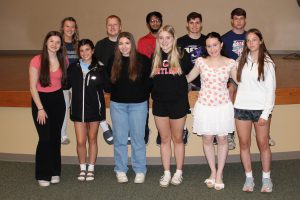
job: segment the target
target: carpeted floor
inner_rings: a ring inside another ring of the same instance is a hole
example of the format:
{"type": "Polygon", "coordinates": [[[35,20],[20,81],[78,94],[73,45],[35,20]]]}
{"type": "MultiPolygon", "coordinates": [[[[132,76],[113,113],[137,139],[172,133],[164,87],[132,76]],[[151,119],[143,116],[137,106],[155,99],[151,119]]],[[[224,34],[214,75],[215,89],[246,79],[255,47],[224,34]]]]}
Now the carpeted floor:
{"type": "MultiPolygon", "coordinates": [[[[0,161],[0,200],[12,200],[23,199],[38,200],[49,199],[53,200],[70,199],[83,199],[124,200],[128,199],[133,200],[157,200],[161,199],[166,200],[182,199],[187,200],[197,199],[204,200],[208,199],[215,200],[261,200],[265,199],[272,200],[296,200],[300,199],[300,160],[288,160],[284,161],[274,161],[273,164],[272,176],[274,185],[274,189],[273,193],[267,194],[260,193],[261,181],[261,169],[259,163],[254,163],[253,168],[256,186],[254,193],[245,193],[241,191],[244,180],[242,165],[238,163],[230,163],[225,166],[224,177],[225,189],[221,191],[217,191],[213,189],[208,189],[203,182],[209,175],[209,169],[207,165],[184,165],[184,180],[181,186],[174,186],[170,185],[167,189],[159,187],[159,180],[162,173],[162,166],[149,166],[145,184],[133,184],[134,174],[130,168],[128,175],[129,179],[129,183],[121,184],[117,183],[113,170],[113,166],[96,166],[96,180],[92,182],[79,182],[76,178],[80,168],[76,165],[63,165],[62,172],[61,183],[45,188],[38,186],[37,182],[34,178],[34,163],[30,163],[8,162],[0,161]]],[[[173,171],[175,170],[173,165],[173,171]]]]}

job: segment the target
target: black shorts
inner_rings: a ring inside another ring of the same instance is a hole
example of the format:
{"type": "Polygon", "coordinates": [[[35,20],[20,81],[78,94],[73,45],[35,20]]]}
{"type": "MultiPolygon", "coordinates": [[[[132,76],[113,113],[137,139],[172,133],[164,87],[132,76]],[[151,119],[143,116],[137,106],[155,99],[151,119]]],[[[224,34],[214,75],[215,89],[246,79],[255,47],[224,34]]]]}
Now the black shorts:
{"type": "Polygon", "coordinates": [[[189,105],[188,101],[184,101],[168,102],[163,102],[153,101],[152,112],[154,116],[164,117],[168,117],[171,119],[179,119],[185,116],[189,113],[189,105]]]}
{"type": "MultiPolygon", "coordinates": [[[[240,109],[234,108],[234,118],[240,120],[250,120],[254,122],[258,122],[259,119],[262,113],[262,110],[250,110],[240,109]]],[[[270,119],[271,115],[271,113],[269,116],[270,119]]]]}

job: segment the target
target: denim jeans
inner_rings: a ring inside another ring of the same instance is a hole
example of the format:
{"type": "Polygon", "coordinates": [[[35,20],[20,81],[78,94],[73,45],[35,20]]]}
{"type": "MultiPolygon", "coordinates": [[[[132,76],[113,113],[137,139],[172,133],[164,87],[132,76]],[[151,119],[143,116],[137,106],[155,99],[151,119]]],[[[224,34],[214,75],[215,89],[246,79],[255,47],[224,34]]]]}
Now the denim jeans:
{"type": "Polygon", "coordinates": [[[140,103],[119,103],[112,101],[110,103],[110,110],[112,122],[114,142],[114,155],[115,165],[114,172],[123,172],[127,173],[128,169],[128,148],[127,146],[128,134],[130,131],[131,143],[131,150],[132,148],[131,157],[131,162],[133,169],[135,173],[142,173],[146,174],[146,146],[144,141],[145,131],[145,127],[147,115],[147,101],[140,103]]]}

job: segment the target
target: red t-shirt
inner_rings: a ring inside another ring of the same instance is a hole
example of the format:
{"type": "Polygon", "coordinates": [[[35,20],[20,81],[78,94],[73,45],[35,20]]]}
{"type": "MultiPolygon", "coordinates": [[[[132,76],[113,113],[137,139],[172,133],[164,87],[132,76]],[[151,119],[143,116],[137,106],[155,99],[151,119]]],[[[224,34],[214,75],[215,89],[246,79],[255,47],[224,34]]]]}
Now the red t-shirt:
{"type": "Polygon", "coordinates": [[[147,56],[148,58],[152,58],[151,57],[154,52],[156,44],[156,37],[155,37],[150,33],[145,36],[139,39],[138,43],[138,47],[137,48],[138,52],[142,54],[147,56]]]}
{"type": "MultiPolygon", "coordinates": [[[[58,90],[61,89],[62,85],[61,84],[62,72],[61,68],[58,68],[56,71],[52,72],[50,70],[50,86],[44,87],[43,88],[38,80],[37,85],[37,90],[40,92],[53,92],[58,90]]],[[[36,55],[31,59],[29,67],[30,66],[35,68],[39,71],[37,72],[40,73],[41,61],[41,55],[36,55]]]]}

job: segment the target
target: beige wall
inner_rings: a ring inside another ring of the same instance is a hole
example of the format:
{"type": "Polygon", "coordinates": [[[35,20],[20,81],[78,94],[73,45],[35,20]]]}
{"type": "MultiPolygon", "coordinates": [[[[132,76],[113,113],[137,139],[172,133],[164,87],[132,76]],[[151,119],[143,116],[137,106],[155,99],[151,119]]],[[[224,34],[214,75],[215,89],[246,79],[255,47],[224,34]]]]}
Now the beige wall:
{"type": "MultiPolygon", "coordinates": [[[[38,137],[33,122],[30,108],[16,108],[0,107],[0,154],[6,153],[17,154],[27,154],[34,155],[38,137]]],[[[280,153],[300,151],[299,140],[300,142],[299,125],[299,121],[300,105],[282,105],[275,107],[273,114],[271,129],[272,138],[276,141],[276,146],[272,147],[272,152],[280,153]]],[[[201,137],[191,134],[189,138],[189,142],[186,148],[186,156],[203,156],[202,143],[201,137]]],[[[147,157],[160,157],[159,148],[155,145],[155,141],[157,134],[152,115],[150,115],[150,130],[151,128],[150,142],[147,148],[147,157]]],[[[62,146],[62,156],[76,156],[76,140],[72,121],[69,121],[68,126],[68,133],[71,140],[70,145],[62,146]]],[[[113,157],[113,146],[107,145],[104,141],[100,130],[98,139],[99,145],[99,150],[98,157],[113,157]]],[[[192,116],[188,115],[187,127],[191,132],[192,116]]],[[[256,153],[258,152],[255,141],[253,138],[252,147],[252,152],[256,153]]],[[[230,155],[239,155],[239,147],[234,150],[229,152],[230,155]]],[[[110,122],[109,110],[107,110],[108,115],[107,118],[110,122]]]]}
{"type": "Polygon", "coordinates": [[[78,20],[81,38],[90,38],[95,42],[105,36],[104,21],[106,16],[113,14],[119,15],[123,21],[123,30],[130,31],[138,38],[146,33],[145,16],[148,12],[155,10],[160,11],[164,17],[164,24],[172,24],[177,31],[178,36],[185,34],[185,23],[186,15],[193,10],[202,13],[203,17],[203,33],[207,33],[213,31],[224,33],[230,29],[230,14],[231,10],[237,7],[244,7],[247,11],[247,28],[256,27],[260,29],[264,34],[267,46],[271,50],[300,50],[300,9],[297,4],[296,0],[253,0],[249,1],[237,0],[165,0],[161,1],[155,0],[150,1],[132,0],[123,1],[115,0],[106,1],[102,0],[53,0],[49,1],[43,0],[28,0],[24,1],[16,0],[0,0],[0,50],[40,50],[43,38],[48,31],[58,29],[61,19],[67,16],[73,16],[78,20]]]}

